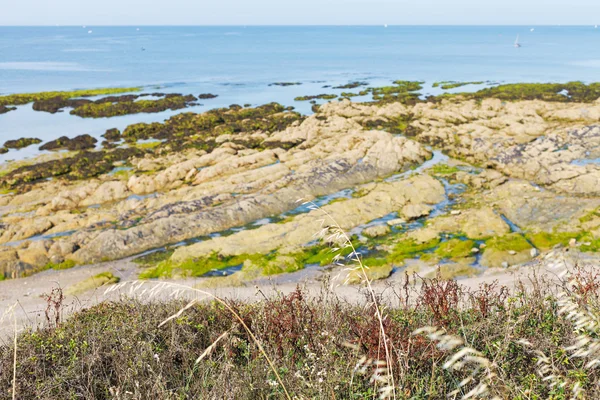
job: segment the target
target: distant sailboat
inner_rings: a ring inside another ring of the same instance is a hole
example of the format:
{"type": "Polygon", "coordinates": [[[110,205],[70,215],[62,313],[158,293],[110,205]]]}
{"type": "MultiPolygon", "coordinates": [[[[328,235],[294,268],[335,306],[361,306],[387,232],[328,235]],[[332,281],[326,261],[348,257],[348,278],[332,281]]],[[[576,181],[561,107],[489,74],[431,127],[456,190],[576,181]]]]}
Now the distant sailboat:
{"type": "Polygon", "coordinates": [[[595,29],[599,28],[598,27],[598,25],[595,25],[595,29]]]}
{"type": "Polygon", "coordinates": [[[516,48],[520,48],[521,46],[521,44],[519,42],[519,35],[517,35],[517,37],[514,43],[514,47],[516,48]]]}
{"type": "Polygon", "coordinates": [[[530,31],[532,32],[536,29],[533,28],[531,28],[530,31]]]}
{"type": "Polygon", "coordinates": [[[92,30],[90,30],[89,29],[88,34],[91,34],[92,32],[92,30]]]}
{"type": "Polygon", "coordinates": [[[387,28],[389,26],[386,24],[384,24],[384,28],[387,28]]]}

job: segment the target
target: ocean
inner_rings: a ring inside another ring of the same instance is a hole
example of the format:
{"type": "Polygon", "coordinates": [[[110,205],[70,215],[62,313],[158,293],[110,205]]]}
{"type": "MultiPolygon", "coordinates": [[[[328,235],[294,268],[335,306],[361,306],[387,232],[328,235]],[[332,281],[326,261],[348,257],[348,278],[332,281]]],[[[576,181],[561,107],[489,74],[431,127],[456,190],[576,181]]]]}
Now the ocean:
{"type": "MultiPolygon", "coordinates": [[[[185,27],[155,26],[105,27],[101,26],[55,27],[0,27],[0,94],[126,86],[143,86],[145,90],[188,94],[213,93],[220,97],[201,101],[202,105],[185,110],[198,112],[235,103],[258,105],[274,101],[291,106],[304,113],[310,113],[310,103],[293,101],[295,96],[342,92],[322,86],[343,84],[357,80],[369,82],[371,86],[383,86],[394,80],[422,80],[426,82],[423,94],[437,94],[431,84],[439,80],[509,82],[534,82],[578,80],[589,82],[600,80],[600,29],[589,26],[311,26],[275,27],[257,26],[185,27]],[[268,86],[275,82],[302,82],[297,86],[268,86]],[[522,48],[513,46],[518,34],[522,48]]],[[[183,110],[99,119],[85,119],[65,113],[53,114],[32,111],[30,103],[0,116],[0,141],[26,136],[49,140],[64,135],[71,137],[86,133],[98,137],[110,128],[124,128],[131,123],[161,121],[183,110]]],[[[38,155],[37,145],[0,156],[0,162],[38,155]]],[[[476,85],[455,90],[476,90],[476,85]]]]}

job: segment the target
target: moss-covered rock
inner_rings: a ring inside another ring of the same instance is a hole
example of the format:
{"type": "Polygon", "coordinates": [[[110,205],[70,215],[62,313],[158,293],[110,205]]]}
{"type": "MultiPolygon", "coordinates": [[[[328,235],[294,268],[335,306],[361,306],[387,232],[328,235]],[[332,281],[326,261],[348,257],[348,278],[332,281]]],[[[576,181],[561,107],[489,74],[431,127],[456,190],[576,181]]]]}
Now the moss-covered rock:
{"type": "Polygon", "coordinates": [[[155,100],[141,100],[135,101],[129,97],[117,99],[101,99],[94,102],[90,102],[81,105],[73,109],[70,113],[85,118],[99,118],[140,113],[152,113],[161,112],[167,110],[173,110],[182,109],[194,104],[198,100],[194,95],[168,94],[163,98],[155,100]]]}
{"type": "Polygon", "coordinates": [[[480,264],[487,267],[495,268],[505,266],[515,265],[525,263],[533,258],[532,250],[533,248],[530,243],[526,240],[524,236],[518,233],[512,233],[507,235],[493,238],[487,240],[485,249],[480,261],[480,264]]]}
{"type": "Polygon", "coordinates": [[[370,83],[366,82],[359,81],[355,81],[347,84],[342,85],[333,87],[333,89],[353,89],[362,86],[366,86],[370,83]]]}
{"type": "Polygon", "coordinates": [[[22,149],[34,144],[38,144],[42,142],[42,140],[37,138],[19,138],[21,139],[13,140],[9,140],[4,143],[4,147],[8,149],[22,149]]]}
{"type": "Polygon", "coordinates": [[[439,247],[435,250],[435,254],[442,259],[451,259],[455,260],[472,256],[472,250],[476,244],[473,240],[463,240],[456,238],[454,238],[442,243],[441,243],[439,247]]]}
{"type": "Polygon", "coordinates": [[[55,140],[50,141],[41,146],[39,150],[68,150],[72,151],[83,150],[94,148],[98,140],[88,134],[84,134],[71,139],[65,136],[63,136],[55,140]]]}
{"type": "Polygon", "coordinates": [[[317,95],[313,95],[299,96],[294,99],[296,101],[307,101],[319,99],[327,100],[331,100],[337,98],[338,96],[334,94],[321,94],[317,95]]]}
{"type": "Polygon", "coordinates": [[[103,137],[109,142],[117,142],[117,141],[121,140],[121,134],[120,130],[116,128],[111,128],[113,129],[109,129],[101,136],[103,137]]]}
{"type": "Polygon", "coordinates": [[[11,94],[13,95],[0,96],[0,105],[20,105],[29,103],[58,97],[67,99],[79,97],[88,97],[102,95],[114,94],[130,92],[136,92],[142,89],[139,87],[131,87],[127,88],[113,88],[93,89],[69,91],[37,92],[39,93],[11,94]]]}
{"type": "Polygon", "coordinates": [[[142,156],[145,153],[141,150],[136,148],[116,148],[118,149],[94,152],[82,151],[71,157],[67,157],[31,165],[27,165],[14,169],[0,178],[0,186],[13,188],[40,180],[52,177],[64,177],[71,180],[85,179],[109,172],[114,168],[116,162],[127,160],[132,157],[142,156]]]}

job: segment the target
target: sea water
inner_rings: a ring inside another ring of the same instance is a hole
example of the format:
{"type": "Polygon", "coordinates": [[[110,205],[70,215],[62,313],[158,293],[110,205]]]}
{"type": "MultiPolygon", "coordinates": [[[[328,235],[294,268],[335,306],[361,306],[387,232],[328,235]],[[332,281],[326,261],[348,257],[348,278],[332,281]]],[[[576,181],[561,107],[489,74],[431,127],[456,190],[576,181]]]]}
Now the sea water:
{"type": "MultiPolygon", "coordinates": [[[[293,101],[296,96],[343,92],[322,86],[341,85],[356,80],[369,82],[370,86],[383,86],[397,79],[426,81],[422,94],[436,94],[438,89],[432,88],[432,83],[440,80],[506,82],[563,82],[572,80],[597,81],[600,70],[600,30],[590,26],[535,26],[534,32],[527,26],[383,26],[296,26],[292,27],[236,26],[208,27],[152,27],[148,26],[110,27],[95,26],[61,27],[0,27],[0,94],[126,86],[143,86],[144,90],[186,94],[215,93],[219,98],[199,101],[203,105],[185,109],[195,113],[236,103],[258,105],[274,101],[291,106],[304,113],[310,113],[310,103],[293,101]],[[297,86],[268,86],[275,82],[302,82],[297,86]],[[522,48],[513,46],[518,34],[522,48]]],[[[110,128],[122,129],[131,123],[161,121],[184,110],[96,119],[84,119],[65,112],[54,114],[33,111],[30,103],[0,116],[0,141],[24,137],[37,137],[45,141],[64,135],[71,137],[86,133],[98,137],[110,128]]],[[[32,156],[39,153],[36,145],[0,156],[0,162],[32,156]]],[[[453,90],[476,90],[477,85],[453,90]]],[[[359,88],[345,91],[357,92],[359,88]]]]}

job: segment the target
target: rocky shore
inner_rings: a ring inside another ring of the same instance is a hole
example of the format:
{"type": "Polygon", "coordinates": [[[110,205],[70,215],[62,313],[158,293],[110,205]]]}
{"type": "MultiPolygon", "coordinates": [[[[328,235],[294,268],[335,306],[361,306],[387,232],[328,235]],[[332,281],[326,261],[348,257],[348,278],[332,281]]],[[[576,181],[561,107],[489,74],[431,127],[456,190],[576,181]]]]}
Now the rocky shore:
{"type": "MultiPolygon", "coordinates": [[[[382,279],[404,271],[457,277],[490,274],[527,263],[558,245],[593,256],[600,248],[600,105],[595,87],[563,86],[573,91],[569,98],[556,97],[560,86],[490,88],[476,93],[421,99],[414,94],[420,83],[397,81],[394,87],[368,89],[377,101],[359,104],[346,99],[322,104],[314,115],[303,116],[276,103],[248,109],[237,105],[200,114],[182,113],[162,123],[140,124],[106,132],[102,149],[97,149],[94,137],[60,138],[52,146],[70,151],[4,166],[0,175],[3,193],[0,197],[0,277],[17,278],[50,268],[59,269],[123,259],[141,254],[139,272],[142,278],[203,277],[207,284],[240,285],[261,277],[317,266],[325,272],[332,262],[327,241],[314,236],[323,228],[323,214],[328,213],[351,237],[373,278],[382,279]],[[321,206],[317,210],[298,199],[321,206]]],[[[34,138],[4,145],[17,148],[38,143],[34,138]]],[[[91,112],[106,103],[87,102],[83,106],[91,112]]],[[[364,85],[359,81],[348,88],[364,85]]]]}

